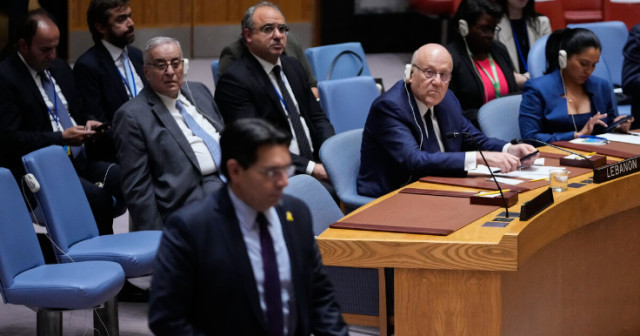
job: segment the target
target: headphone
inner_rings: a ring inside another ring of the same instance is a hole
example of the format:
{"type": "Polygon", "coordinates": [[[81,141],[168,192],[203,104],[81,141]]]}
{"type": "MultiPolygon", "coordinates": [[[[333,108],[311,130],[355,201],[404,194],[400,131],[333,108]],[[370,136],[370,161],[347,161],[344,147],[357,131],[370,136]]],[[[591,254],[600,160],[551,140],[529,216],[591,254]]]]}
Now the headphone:
{"type": "Polygon", "coordinates": [[[412,66],[412,64],[407,64],[405,65],[404,74],[404,81],[405,83],[409,83],[411,74],[412,66]]]}
{"type": "Polygon", "coordinates": [[[188,72],[189,68],[189,59],[185,58],[183,58],[183,75],[186,76],[188,72]]]}
{"type": "Polygon", "coordinates": [[[461,36],[464,38],[469,35],[469,29],[467,21],[463,19],[460,19],[458,22],[458,30],[461,36]]]}
{"type": "Polygon", "coordinates": [[[558,64],[560,69],[565,69],[567,66],[567,53],[564,49],[560,49],[558,55],[558,64]]]}

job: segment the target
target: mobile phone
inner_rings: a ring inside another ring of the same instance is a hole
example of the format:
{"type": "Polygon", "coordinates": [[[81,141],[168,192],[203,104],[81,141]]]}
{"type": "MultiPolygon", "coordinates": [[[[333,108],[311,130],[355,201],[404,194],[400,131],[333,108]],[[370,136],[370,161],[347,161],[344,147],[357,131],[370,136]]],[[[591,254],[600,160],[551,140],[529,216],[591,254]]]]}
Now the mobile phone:
{"type": "Polygon", "coordinates": [[[110,124],[108,123],[102,123],[102,124],[96,127],[92,128],[93,131],[98,132],[102,132],[107,130],[110,126],[110,124]]]}
{"type": "Polygon", "coordinates": [[[627,121],[633,117],[630,115],[628,115],[624,117],[608,126],[605,130],[605,133],[607,133],[611,132],[619,126],[627,121]]]}

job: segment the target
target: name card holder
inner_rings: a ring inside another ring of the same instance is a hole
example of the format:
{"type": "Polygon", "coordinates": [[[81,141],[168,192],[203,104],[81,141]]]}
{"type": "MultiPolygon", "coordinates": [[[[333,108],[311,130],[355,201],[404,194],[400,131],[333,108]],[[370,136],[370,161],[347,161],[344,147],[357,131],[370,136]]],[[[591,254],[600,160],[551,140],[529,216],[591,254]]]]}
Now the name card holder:
{"type": "Polygon", "coordinates": [[[520,221],[526,221],[534,216],[554,203],[553,193],[551,189],[549,188],[543,192],[539,195],[529,201],[524,203],[521,208],[520,215],[520,221]]]}
{"type": "Polygon", "coordinates": [[[637,156],[618,162],[608,165],[600,167],[595,169],[594,172],[593,182],[597,184],[612,180],[614,179],[640,171],[640,156],[637,156]]]}
{"type": "MultiPolygon", "coordinates": [[[[560,158],[559,163],[563,166],[568,166],[584,168],[591,169],[592,167],[587,160],[574,155],[570,155],[560,158]]],[[[587,159],[593,163],[593,167],[597,168],[606,165],[606,156],[602,155],[592,155],[587,159]]]]}

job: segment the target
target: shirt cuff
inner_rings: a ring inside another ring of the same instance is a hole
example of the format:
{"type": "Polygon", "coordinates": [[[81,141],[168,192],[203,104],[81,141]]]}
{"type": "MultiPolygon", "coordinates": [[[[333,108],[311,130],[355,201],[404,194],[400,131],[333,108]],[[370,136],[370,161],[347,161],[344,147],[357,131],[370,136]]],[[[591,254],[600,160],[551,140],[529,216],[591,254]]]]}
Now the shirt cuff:
{"type": "Polygon", "coordinates": [[[306,174],[311,175],[312,175],[313,171],[315,167],[316,163],[312,161],[309,161],[307,166],[306,169],[306,174]]]}
{"type": "Polygon", "coordinates": [[[469,171],[477,168],[476,156],[477,158],[478,153],[475,151],[471,152],[465,152],[464,167],[464,171],[469,171]]]}
{"type": "Polygon", "coordinates": [[[507,153],[509,148],[512,144],[511,143],[507,143],[503,146],[502,151],[502,152],[507,153]]]}

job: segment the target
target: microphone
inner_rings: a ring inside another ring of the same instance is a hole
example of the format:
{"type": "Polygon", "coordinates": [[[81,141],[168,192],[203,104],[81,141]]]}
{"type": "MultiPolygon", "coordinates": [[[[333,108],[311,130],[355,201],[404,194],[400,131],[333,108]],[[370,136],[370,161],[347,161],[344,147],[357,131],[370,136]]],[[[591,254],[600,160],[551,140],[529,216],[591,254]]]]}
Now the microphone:
{"type": "Polygon", "coordinates": [[[479,145],[475,139],[475,135],[473,135],[467,132],[447,132],[445,137],[450,138],[456,138],[461,136],[470,138],[474,143],[476,148],[480,154],[483,161],[487,167],[493,180],[497,187],[499,191],[505,210],[505,217],[509,219],[509,212],[507,202],[504,196],[504,194],[501,188],[482,151],[479,145]]]}
{"type": "Polygon", "coordinates": [[[564,148],[536,139],[532,138],[520,139],[515,138],[510,141],[510,143],[515,145],[516,144],[522,143],[533,142],[543,145],[549,146],[557,149],[580,157],[586,160],[590,165],[595,175],[595,167],[592,161],[587,158],[587,157],[583,155],[564,148]]]}

